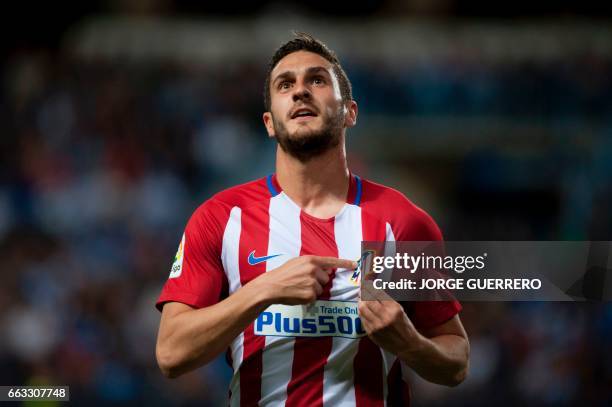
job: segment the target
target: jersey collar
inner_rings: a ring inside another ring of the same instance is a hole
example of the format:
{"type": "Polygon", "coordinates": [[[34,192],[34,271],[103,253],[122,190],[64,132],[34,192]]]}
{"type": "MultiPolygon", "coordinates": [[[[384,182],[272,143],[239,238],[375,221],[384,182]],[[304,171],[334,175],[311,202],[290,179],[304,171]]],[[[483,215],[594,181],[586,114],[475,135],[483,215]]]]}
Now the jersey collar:
{"type": "MultiPolygon", "coordinates": [[[[351,173],[350,176],[349,190],[348,190],[346,202],[353,205],[359,206],[361,202],[362,194],[362,182],[360,177],[356,175],[351,173]]],[[[269,191],[272,197],[274,197],[279,194],[283,190],[277,180],[276,173],[266,176],[266,183],[269,191]]]]}

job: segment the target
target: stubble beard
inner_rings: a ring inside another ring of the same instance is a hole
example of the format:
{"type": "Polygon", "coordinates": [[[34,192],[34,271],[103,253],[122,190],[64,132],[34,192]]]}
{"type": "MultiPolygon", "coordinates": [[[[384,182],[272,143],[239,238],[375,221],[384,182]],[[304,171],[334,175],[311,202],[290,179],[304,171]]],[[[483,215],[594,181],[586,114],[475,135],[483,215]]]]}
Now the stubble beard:
{"type": "Polygon", "coordinates": [[[273,115],[273,120],[276,140],[284,152],[299,160],[300,162],[305,163],[318,156],[338,146],[341,139],[343,118],[342,109],[332,116],[324,119],[322,128],[318,130],[297,130],[293,133],[289,133],[285,125],[279,120],[275,120],[273,115]]]}

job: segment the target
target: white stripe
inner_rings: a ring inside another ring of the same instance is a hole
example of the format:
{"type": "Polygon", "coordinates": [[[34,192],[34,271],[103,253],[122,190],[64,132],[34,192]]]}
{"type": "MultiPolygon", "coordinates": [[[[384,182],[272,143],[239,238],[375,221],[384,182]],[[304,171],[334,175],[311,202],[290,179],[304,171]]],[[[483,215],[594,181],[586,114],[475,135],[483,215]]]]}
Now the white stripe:
{"type": "MultiPolygon", "coordinates": [[[[235,206],[230,212],[229,219],[225,229],[223,237],[221,257],[224,270],[226,274],[229,285],[229,291],[230,295],[237,291],[241,286],[239,267],[239,242],[241,230],[241,209],[235,206]]],[[[239,366],[241,365],[243,357],[243,332],[231,342],[230,349],[234,373],[230,386],[231,394],[230,406],[240,406],[240,383],[239,366]]]]}
{"type": "MultiPolygon", "coordinates": [[[[397,356],[381,348],[380,349],[382,357],[384,375],[383,376],[383,386],[385,406],[388,395],[388,383],[387,381],[388,375],[394,363],[397,358],[397,356]]],[[[386,242],[393,242],[393,244],[386,243],[385,252],[385,256],[394,256],[396,247],[394,241],[395,243],[395,237],[390,224],[387,221],[386,226],[386,242]]]]}
{"type": "MultiPolygon", "coordinates": [[[[335,337],[333,341],[331,351],[324,369],[323,390],[323,406],[355,406],[354,375],[353,369],[354,359],[358,349],[359,340],[335,337]]],[[[348,205],[335,220],[334,227],[335,240],[337,245],[339,258],[357,260],[361,254],[362,229],[361,214],[361,208],[354,205],[348,205]]],[[[359,286],[351,281],[353,270],[338,269],[335,275],[330,293],[332,300],[340,300],[357,301],[359,292],[359,286]]]]}
{"type": "Polygon", "coordinates": [[[334,337],[331,351],[324,369],[323,390],[323,406],[354,406],[356,402],[355,400],[354,379],[354,361],[358,348],[359,340],[338,337],[334,337]]]}
{"type": "MultiPolygon", "coordinates": [[[[241,286],[239,267],[239,242],[241,231],[241,209],[238,207],[233,207],[230,213],[229,219],[224,232],[221,256],[224,270],[228,279],[230,295],[237,291],[241,286]]],[[[243,333],[235,338],[230,346],[234,371],[237,372],[239,367],[242,362],[243,354],[243,333]]]]}
{"type": "MultiPolygon", "coordinates": [[[[357,261],[361,255],[362,229],[361,212],[361,208],[356,205],[348,205],[335,220],[334,227],[335,240],[338,250],[338,257],[357,261]]],[[[359,284],[351,282],[351,277],[353,274],[353,270],[339,269],[336,272],[330,293],[330,299],[334,300],[357,301],[359,292],[359,284]]]]}
{"type": "Polygon", "coordinates": [[[242,362],[244,347],[243,349],[244,333],[242,332],[230,343],[230,350],[232,357],[232,367],[234,372],[238,372],[240,366],[242,362]]]}
{"type": "MultiPolygon", "coordinates": [[[[289,260],[299,256],[301,248],[301,236],[300,209],[281,192],[270,200],[269,213],[269,229],[268,256],[280,254],[266,262],[266,272],[279,267],[289,260]]],[[[292,376],[292,370],[293,350],[295,339],[291,337],[276,337],[266,336],[264,351],[262,357],[262,374],[261,383],[262,387],[260,405],[284,405],[287,397],[287,386],[292,376]]]]}
{"type": "Polygon", "coordinates": [[[230,384],[230,389],[231,395],[229,403],[231,407],[240,407],[240,371],[236,370],[234,376],[233,374],[232,380],[230,384]]]}
{"type": "Polygon", "coordinates": [[[230,213],[229,219],[224,232],[221,256],[224,270],[228,279],[230,295],[237,291],[241,286],[239,266],[239,245],[241,230],[241,209],[238,207],[233,207],[230,213]]]}

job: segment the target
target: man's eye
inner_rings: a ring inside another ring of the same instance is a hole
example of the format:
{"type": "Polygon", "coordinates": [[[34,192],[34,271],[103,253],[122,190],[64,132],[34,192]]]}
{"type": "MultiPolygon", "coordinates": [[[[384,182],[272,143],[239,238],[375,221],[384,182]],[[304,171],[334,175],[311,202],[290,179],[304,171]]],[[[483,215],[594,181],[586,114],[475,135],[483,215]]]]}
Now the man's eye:
{"type": "Polygon", "coordinates": [[[288,89],[290,87],[290,83],[286,81],[285,82],[281,82],[279,85],[279,89],[288,89]]]}
{"type": "Polygon", "coordinates": [[[324,81],[321,77],[317,77],[313,79],[313,83],[318,85],[319,84],[323,84],[324,82],[324,81]]]}

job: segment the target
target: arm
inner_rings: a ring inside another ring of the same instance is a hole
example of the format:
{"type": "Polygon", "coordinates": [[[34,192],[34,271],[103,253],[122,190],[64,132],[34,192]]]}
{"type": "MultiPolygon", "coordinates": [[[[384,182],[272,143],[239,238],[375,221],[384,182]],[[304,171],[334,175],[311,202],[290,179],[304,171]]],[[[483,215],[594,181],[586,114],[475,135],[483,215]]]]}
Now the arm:
{"type": "Polygon", "coordinates": [[[209,362],[226,349],[233,339],[267,307],[265,298],[261,293],[254,290],[252,285],[247,284],[233,295],[218,303],[209,307],[199,309],[195,309],[188,305],[177,302],[171,302],[164,305],[159,328],[156,350],[156,356],[160,369],[166,377],[174,378],[205,364],[209,362]]]}
{"type": "Polygon", "coordinates": [[[469,344],[466,333],[460,320],[457,315],[441,325],[419,332],[414,326],[399,303],[391,300],[382,301],[359,301],[359,313],[362,319],[363,325],[370,338],[378,345],[399,357],[401,361],[414,370],[423,378],[434,383],[450,386],[455,386],[461,383],[467,375],[469,355],[469,344]]]}
{"type": "MultiPolygon", "coordinates": [[[[469,340],[458,315],[439,325],[428,329],[418,330],[399,304],[387,296],[381,301],[361,301],[360,306],[360,313],[364,327],[373,341],[385,349],[397,355],[403,363],[411,368],[428,381],[449,386],[459,385],[466,378],[469,362],[469,340]]],[[[389,200],[394,204],[387,206],[389,213],[383,215],[388,218],[396,241],[443,241],[443,236],[435,221],[425,212],[400,194],[389,196],[389,200]]],[[[417,315],[411,314],[417,326],[428,320],[429,312],[422,312],[417,315]]],[[[370,289],[362,284],[362,290],[370,290],[368,298],[377,298],[384,295],[384,291],[370,289]]]]}
{"type": "Polygon", "coordinates": [[[312,303],[322,291],[324,286],[329,280],[329,270],[336,268],[356,268],[356,263],[352,261],[326,257],[310,256],[302,256],[289,261],[282,266],[259,276],[222,301],[206,308],[196,309],[184,304],[176,302],[167,303],[163,308],[156,348],[156,356],[160,368],[167,377],[173,378],[199,367],[209,362],[226,349],[234,338],[238,335],[270,304],[279,303],[292,305],[312,303]]]}
{"type": "Polygon", "coordinates": [[[442,324],[424,331],[420,336],[416,346],[412,350],[407,349],[400,354],[400,359],[414,370],[422,377],[427,380],[436,383],[451,386],[457,385],[464,381],[468,373],[470,347],[467,335],[458,315],[442,324]]]}

